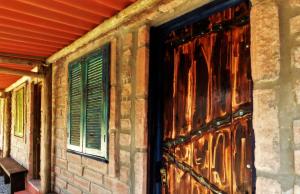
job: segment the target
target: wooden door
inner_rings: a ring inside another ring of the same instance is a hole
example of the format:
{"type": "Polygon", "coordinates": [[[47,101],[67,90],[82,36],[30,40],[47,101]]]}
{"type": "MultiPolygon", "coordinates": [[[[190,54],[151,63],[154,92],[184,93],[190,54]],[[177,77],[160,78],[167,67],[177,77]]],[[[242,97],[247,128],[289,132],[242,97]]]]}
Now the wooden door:
{"type": "Polygon", "coordinates": [[[41,84],[35,84],[34,87],[34,122],[33,149],[33,168],[34,166],[33,173],[33,178],[36,179],[40,179],[40,161],[41,133],[41,88],[42,88],[41,84]]]}
{"type": "Polygon", "coordinates": [[[252,116],[252,87],[250,57],[250,41],[249,4],[245,2],[216,13],[206,18],[192,24],[171,31],[164,40],[162,84],[163,114],[162,124],[163,128],[162,152],[163,152],[162,166],[160,170],[162,182],[162,193],[169,194],[190,194],[233,193],[245,194],[254,193],[253,186],[253,175],[255,170],[253,163],[253,141],[252,116]]]}

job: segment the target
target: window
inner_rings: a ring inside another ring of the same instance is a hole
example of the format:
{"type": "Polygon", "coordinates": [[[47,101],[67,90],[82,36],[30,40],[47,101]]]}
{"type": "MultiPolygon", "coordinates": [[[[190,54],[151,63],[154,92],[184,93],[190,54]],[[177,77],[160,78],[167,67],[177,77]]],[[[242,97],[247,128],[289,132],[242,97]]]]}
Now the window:
{"type": "Polygon", "coordinates": [[[69,64],[69,122],[68,145],[68,149],[74,151],[87,155],[99,157],[107,160],[107,146],[108,140],[107,133],[108,129],[109,101],[109,66],[110,48],[108,44],[99,49],[69,64]]]}
{"type": "Polygon", "coordinates": [[[15,100],[16,108],[15,119],[16,117],[15,124],[14,135],[18,137],[23,137],[24,133],[24,88],[20,88],[22,89],[17,90],[15,100]]]}

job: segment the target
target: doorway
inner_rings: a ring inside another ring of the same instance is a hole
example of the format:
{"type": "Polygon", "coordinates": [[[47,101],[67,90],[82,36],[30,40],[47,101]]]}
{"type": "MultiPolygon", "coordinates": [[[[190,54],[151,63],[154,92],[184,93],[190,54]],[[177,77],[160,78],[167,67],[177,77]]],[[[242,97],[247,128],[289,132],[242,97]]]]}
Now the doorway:
{"type": "Polygon", "coordinates": [[[225,193],[230,194],[246,194],[255,193],[254,142],[254,134],[252,126],[252,92],[253,88],[251,73],[250,48],[250,2],[243,0],[230,0],[228,1],[215,1],[175,20],[151,30],[150,59],[149,116],[150,168],[149,192],[155,194],[184,194],[188,193],[199,194],[225,193]]]}
{"type": "Polygon", "coordinates": [[[41,140],[41,91],[42,85],[39,83],[34,85],[34,121],[33,140],[33,179],[40,179],[40,160],[41,140]]]}

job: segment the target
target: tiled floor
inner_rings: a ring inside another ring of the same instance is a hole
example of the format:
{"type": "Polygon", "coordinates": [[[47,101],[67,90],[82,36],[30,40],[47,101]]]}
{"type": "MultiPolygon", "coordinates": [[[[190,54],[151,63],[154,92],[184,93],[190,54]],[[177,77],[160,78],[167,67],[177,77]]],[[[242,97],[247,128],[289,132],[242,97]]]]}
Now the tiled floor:
{"type": "Polygon", "coordinates": [[[7,184],[4,184],[4,177],[2,176],[0,176],[0,194],[9,194],[9,184],[5,185],[7,184]]]}

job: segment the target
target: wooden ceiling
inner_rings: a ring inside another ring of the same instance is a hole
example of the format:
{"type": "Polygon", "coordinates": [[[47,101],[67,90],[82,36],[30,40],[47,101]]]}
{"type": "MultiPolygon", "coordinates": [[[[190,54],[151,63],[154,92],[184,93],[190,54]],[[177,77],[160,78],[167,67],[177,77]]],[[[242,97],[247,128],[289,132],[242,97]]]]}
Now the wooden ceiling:
{"type": "MultiPolygon", "coordinates": [[[[105,20],[111,17],[132,3],[137,0],[0,0],[0,54],[11,55],[21,55],[25,58],[38,57],[44,59],[71,43],[86,33],[94,28],[105,20]]],[[[0,89],[5,88],[17,80],[19,76],[5,76],[0,73],[0,89]]],[[[3,67],[7,64],[1,64],[3,67]]]]}

